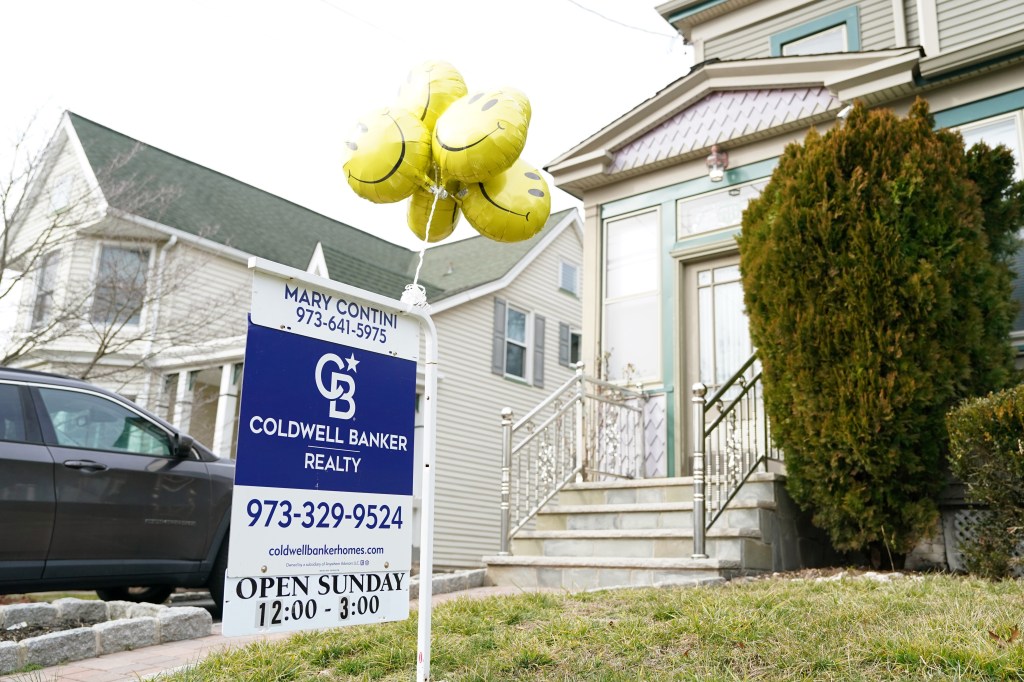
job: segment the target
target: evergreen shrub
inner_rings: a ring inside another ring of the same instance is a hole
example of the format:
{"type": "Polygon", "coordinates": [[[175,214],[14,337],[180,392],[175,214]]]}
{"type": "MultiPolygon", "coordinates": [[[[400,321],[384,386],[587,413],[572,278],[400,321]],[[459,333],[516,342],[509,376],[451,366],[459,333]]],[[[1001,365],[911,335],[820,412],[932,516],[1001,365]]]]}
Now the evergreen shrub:
{"type": "Polygon", "coordinates": [[[967,501],[980,506],[984,511],[974,529],[974,534],[963,543],[962,549],[968,571],[989,578],[1006,578],[1020,562],[1014,555],[1024,536],[1024,420],[1024,384],[979,398],[968,399],[950,411],[946,417],[950,441],[950,463],[953,474],[966,484],[967,501]]]}
{"type": "Polygon", "coordinates": [[[987,225],[973,173],[991,176],[984,189],[1000,203],[1009,183],[984,147],[971,160],[958,133],[936,129],[926,103],[918,99],[906,118],[857,104],[845,121],[822,135],[812,129],[802,144],[788,144],[765,190],[745,210],[739,242],[741,271],[751,336],[763,364],[765,404],[775,440],[785,453],[789,492],[840,550],[868,550],[878,563],[897,562],[933,527],[937,514],[935,499],[946,478],[945,414],[961,397],[1006,386],[1013,372],[1007,338],[1013,317],[1008,259],[1017,245],[1006,225],[1020,223],[1011,212],[987,225]]]}

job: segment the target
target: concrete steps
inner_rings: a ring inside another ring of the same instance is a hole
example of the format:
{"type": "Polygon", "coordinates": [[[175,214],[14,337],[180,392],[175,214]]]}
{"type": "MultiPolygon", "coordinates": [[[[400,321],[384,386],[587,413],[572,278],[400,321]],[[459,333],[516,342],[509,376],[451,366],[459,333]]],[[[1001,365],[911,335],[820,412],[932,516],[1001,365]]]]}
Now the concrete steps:
{"type": "Polygon", "coordinates": [[[778,570],[778,555],[771,543],[776,534],[776,493],[784,478],[777,474],[755,474],[706,535],[707,559],[693,559],[693,483],[690,477],[570,484],[559,493],[555,501],[540,511],[531,527],[518,533],[511,542],[511,555],[485,557],[489,580],[495,584],[525,587],[553,587],[575,590],[627,585],[683,584],[756,572],[778,570]]]}

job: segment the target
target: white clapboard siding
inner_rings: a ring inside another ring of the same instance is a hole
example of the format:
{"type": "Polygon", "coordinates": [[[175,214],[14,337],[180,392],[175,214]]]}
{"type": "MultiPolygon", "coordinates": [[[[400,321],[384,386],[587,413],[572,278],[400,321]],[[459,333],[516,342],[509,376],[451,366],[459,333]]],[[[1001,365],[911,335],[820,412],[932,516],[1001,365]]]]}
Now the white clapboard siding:
{"type": "Polygon", "coordinates": [[[580,300],[558,289],[560,260],[581,264],[582,246],[576,231],[570,226],[505,289],[441,312],[434,317],[439,339],[439,370],[444,379],[439,383],[437,439],[434,549],[436,566],[452,568],[481,566],[481,556],[496,552],[500,542],[500,488],[501,446],[500,411],[509,406],[521,417],[572,375],[572,370],[558,365],[558,322],[580,327],[580,300]],[[491,373],[491,341],[495,296],[545,318],[545,355],[544,388],[538,388],[491,373]]]}
{"type": "Polygon", "coordinates": [[[169,330],[168,326],[191,327],[201,323],[204,328],[195,330],[195,342],[211,339],[239,336],[246,334],[247,316],[251,300],[251,275],[246,263],[218,255],[214,252],[180,243],[169,252],[166,277],[170,279],[170,284],[181,283],[175,292],[161,301],[159,324],[164,337],[178,335],[169,330]]]}
{"type": "Polygon", "coordinates": [[[1024,4],[1019,0],[939,0],[937,8],[940,49],[945,53],[999,34],[1024,28],[1024,4]]]}
{"type": "MultiPolygon", "coordinates": [[[[849,0],[822,0],[804,6],[796,10],[777,15],[765,20],[759,20],[743,28],[710,38],[705,42],[705,59],[737,60],[769,57],[771,37],[782,32],[802,25],[850,6],[849,0]]],[[[887,49],[894,46],[892,7],[891,0],[865,0],[857,4],[860,18],[861,50],[887,49]]],[[[747,7],[750,12],[756,12],[758,2],[747,7]]]]}

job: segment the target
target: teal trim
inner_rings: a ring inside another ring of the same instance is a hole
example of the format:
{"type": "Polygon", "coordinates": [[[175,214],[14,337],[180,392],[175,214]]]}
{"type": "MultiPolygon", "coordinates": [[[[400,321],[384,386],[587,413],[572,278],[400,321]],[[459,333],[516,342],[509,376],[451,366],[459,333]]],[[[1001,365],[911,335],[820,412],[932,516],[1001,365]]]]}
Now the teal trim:
{"type": "Polygon", "coordinates": [[[851,6],[781,32],[770,38],[771,57],[781,57],[783,46],[789,43],[815,34],[840,25],[845,25],[847,30],[847,51],[854,52],[861,50],[861,41],[859,25],[859,11],[857,6],[851,6]]]}
{"type": "Polygon", "coordinates": [[[705,2],[698,3],[687,9],[682,10],[668,17],[668,23],[673,24],[675,22],[693,15],[705,10],[724,3],[727,0],[705,0],[705,2]]]}
{"type": "Polygon", "coordinates": [[[769,176],[778,162],[778,157],[764,160],[726,171],[723,181],[714,184],[705,176],[637,195],[602,204],[601,215],[602,220],[615,217],[668,202],[686,198],[711,191],[769,176]]]}
{"type": "Polygon", "coordinates": [[[948,109],[933,114],[937,128],[948,128],[962,125],[1024,108],[1024,88],[948,109]]]}
{"type": "Polygon", "coordinates": [[[674,252],[715,243],[734,241],[741,233],[741,227],[736,227],[725,230],[707,233],[690,236],[675,242],[670,252],[674,252]]]}
{"type": "MultiPolygon", "coordinates": [[[[671,244],[675,241],[676,221],[676,200],[669,200],[662,203],[660,207],[662,240],[662,280],[661,284],[662,324],[661,332],[662,342],[662,382],[666,393],[671,394],[674,389],[674,378],[676,370],[674,341],[675,337],[676,264],[665,245],[671,244]]],[[[667,451],[666,468],[667,475],[672,476],[675,468],[674,428],[666,428],[666,447],[667,451]]],[[[667,396],[665,403],[667,424],[674,424],[674,400],[667,396]]]]}

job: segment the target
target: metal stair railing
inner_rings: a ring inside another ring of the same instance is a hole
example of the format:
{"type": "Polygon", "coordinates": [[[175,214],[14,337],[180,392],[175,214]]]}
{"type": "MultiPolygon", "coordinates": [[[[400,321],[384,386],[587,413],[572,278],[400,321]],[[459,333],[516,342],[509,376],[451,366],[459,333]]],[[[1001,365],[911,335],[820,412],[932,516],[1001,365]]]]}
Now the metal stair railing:
{"type": "Polygon", "coordinates": [[[693,470],[694,486],[694,558],[706,558],[706,533],[719,518],[750,476],[762,466],[766,471],[768,461],[783,461],[783,453],[772,444],[770,425],[764,410],[762,372],[755,351],[746,362],[706,400],[708,386],[697,382],[692,388],[694,436],[693,470]]]}
{"type": "Polygon", "coordinates": [[[501,554],[508,555],[512,538],[528,524],[540,510],[568,484],[574,481],[641,478],[645,476],[644,427],[644,393],[585,376],[582,364],[577,364],[575,375],[518,421],[514,421],[512,408],[502,409],[501,554]]]}

